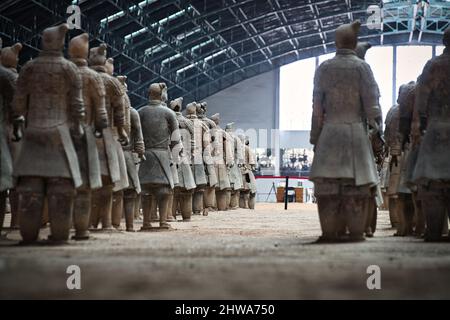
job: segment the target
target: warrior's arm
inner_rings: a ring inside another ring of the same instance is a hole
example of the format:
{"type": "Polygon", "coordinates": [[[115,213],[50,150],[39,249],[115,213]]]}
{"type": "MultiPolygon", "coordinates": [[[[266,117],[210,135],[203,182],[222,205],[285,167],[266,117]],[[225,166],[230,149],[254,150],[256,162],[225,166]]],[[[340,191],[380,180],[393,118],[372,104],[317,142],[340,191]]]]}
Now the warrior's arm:
{"type": "Polygon", "coordinates": [[[130,111],[131,115],[131,133],[132,131],[131,137],[133,140],[134,152],[135,152],[141,156],[145,153],[145,148],[143,136],[141,123],[139,113],[133,108],[132,107],[130,111]]]}
{"type": "Polygon", "coordinates": [[[101,78],[98,74],[93,73],[93,77],[91,82],[92,88],[92,97],[93,105],[95,109],[95,118],[94,122],[95,128],[99,133],[103,129],[108,127],[108,117],[106,108],[105,103],[105,98],[106,94],[105,89],[103,82],[101,78]]]}
{"type": "Polygon", "coordinates": [[[428,117],[428,103],[430,95],[432,90],[433,80],[431,76],[432,74],[432,63],[430,60],[425,66],[421,75],[417,83],[416,89],[416,93],[414,109],[417,110],[418,114],[420,118],[420,131],[423,132],[426,130],[428,117]]]}
{"type": "Polygon", "coordinates": [[[318,141],[323,125],[324,116],[323,103],[324,97],[324,93],[321,87],[321,76],[323,68],[319,67],[319,68],[316,72],[314,80],[313,104],[313,108],[311,124],[310,142],[312,145],[316,145],[318,141]]]}
{"type": "Polygon", "coordinates": [[[382,131],[382,114],[381,109],[379,103],[379,89],[369,65],[365,62],[361,65],[360,72],[360,78],[361,82],[360,87],[360,93],[363,106],[368,123],[372,130],[377,131],[382,131]]]}

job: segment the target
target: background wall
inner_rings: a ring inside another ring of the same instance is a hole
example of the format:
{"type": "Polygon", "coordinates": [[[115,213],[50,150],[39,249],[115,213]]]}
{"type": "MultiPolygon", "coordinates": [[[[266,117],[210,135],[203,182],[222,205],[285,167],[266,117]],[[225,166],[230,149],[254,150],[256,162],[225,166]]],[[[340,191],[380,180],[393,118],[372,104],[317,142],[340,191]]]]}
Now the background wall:
{"type": "Polygon", "coordinates": [[[211,115],[217,112],[221,114],[222,127],[231,122],[235,122],[235,127],[245,130],[252,128],[259,129],[271,129],[275,128],[276,116],[275,112],[276,102],[277,83],[276,79],[277,75],[277,71],[272,71],[244,81],[212,96],[206,99],[208,103],[208,113],[211,115]]]}
{"type": "MultiPolygon", "coordinates": [[[[279,129],[278,104],[278,93],[279,87],[278,82],[279,70],[275,70],[244,81],[212,96],[206,99],[208,103],[208,114],[221,113],[221,124],[223,129],[227,123],[234,122],[236,128],[245,130],[252,129],[267,129],[267,142],[270,143],[271,139],[271,129],[279,129]]],[[[309,139],[309,131],[280,131],[278,137],[278,143],[274,138],[274,143],[279,144],[279,148],[310,148],[309,139]]]]}

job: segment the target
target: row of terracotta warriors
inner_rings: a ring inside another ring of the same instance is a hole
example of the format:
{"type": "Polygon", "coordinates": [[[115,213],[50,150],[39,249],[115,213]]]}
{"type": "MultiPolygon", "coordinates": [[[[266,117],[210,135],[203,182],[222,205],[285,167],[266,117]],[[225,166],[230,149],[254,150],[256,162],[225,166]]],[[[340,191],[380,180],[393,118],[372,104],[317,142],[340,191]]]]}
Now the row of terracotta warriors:
{"type": "Polygon", "coordinates": [[[144,219],[142,230],[153,230],[151,223],[159,213],[159,229],[168,229],[179,212],[185,221],[189,221],[193,212],[206,215],[211,210],[227,210],[239,207],[254,208],[256,188],[252,171],[255,161],[246,138],[235,133],[230,123],[224,131],[220,127],[219,114],[206,118],[206,103],[190,103],[186,109],[186,117],[181,113],[183,101],[181,97],[168,104],[167,87],[162,83],[152,84],[149,89],[149,105],[137,111],[131,107],[125,76],[114,77],[114,60],[107,57],[107,45],[89,48],[89,36],[85,34],[72,38],[68,46],[68,60],[62,55],[68,26],[64,24],[44,30],[42,37],[42,50],[38,57],[26,63],[18,74],[16,70],[21,44],[3,48],[1,52],[0,83],[1,128],[0,137],[1,158],[0,203],[0,226],[3,226],[6,202],[8,196],[12,215],[11,226],[19,228],[24,243],[32,243],[38,240],[40,227],[49,220],[51,233],[50,240],[56,243],[68,241],[72,226],[75,230],[74,240],[89,239],[89,229],[110,231],[119,229],[124,215],[127,231],[134,231],[134,218],[138,216],[142,207],[144,219]]]}

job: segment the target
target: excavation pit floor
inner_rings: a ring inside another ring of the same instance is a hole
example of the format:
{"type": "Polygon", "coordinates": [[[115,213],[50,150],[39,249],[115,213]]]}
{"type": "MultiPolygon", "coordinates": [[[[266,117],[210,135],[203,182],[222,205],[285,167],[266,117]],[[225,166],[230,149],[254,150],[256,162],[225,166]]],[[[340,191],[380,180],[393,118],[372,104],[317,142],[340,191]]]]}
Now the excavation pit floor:
{"type": "MultiPolygon", "coordinates": [[[[394,230],[390,229],[388,214],[384,211],[379,212],[376,236],[362,243],[328,244],[313,243],[321,233],[316,206],[308,204],[291,204],[286,212],[282,204],[257,204],[257,210],[236,210],[224,212],[211,212],[208,217],[196,216],[188,223],[173,223],[174,230],[166,232],[137,233],[95,233],[90,240],[83,242],[70,241],[66,246],[19,246],[19,231],[9,231],[0,241],[0,299],[241,299],[383,299],[450,298],[450,243],[424,243],[422,239],[393,237],[394,230]],[[68,277],[67,268],[72,265],[79,266],[81,273],[81,290],[69,290],[67,286],[68,277]],[[373,265],[379,266],[381,289],[369,290],[367,286],[367,268],[373,265]]],[[[41,230],[41,237],[47,237],[49,228],[41,230]]],[[[139,229],[143,222],[136,221],[135,228],[139,229]]]]}

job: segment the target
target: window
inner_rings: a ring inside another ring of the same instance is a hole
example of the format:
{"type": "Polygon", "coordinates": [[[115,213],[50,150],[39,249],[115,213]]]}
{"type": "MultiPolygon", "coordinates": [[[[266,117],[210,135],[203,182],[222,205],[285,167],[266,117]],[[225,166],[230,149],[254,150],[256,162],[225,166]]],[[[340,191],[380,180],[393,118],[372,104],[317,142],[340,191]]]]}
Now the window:
{"type": "Polygon", "coordinates": [[[379,87],[381,96],[380,99],[380,104],[383,111],[383,116],[385,116],[389,110],[392,105],[393,67],[393,48],[390,46],[382,46],[378,47],[373,47],[367,51],[366,57],[366,61],[370,66],[374,74],[376,80],[379,87]]]}
{"type": "Polygon", "coordinates": [[[436,56],[441,55],[443,52],[445,47],[443,46],[436,46],[436,56]]]}
{"type": "Polygon", "coordinates": [[[316,58],[304,59],[280,68],[280,92],[279,96],[280,120],[280,130],[310,130],[311,125],[312,107],[313,82],[316,65],[316,58]]]}
{"type": "Polygon", "coordinates": [[[397,66],[396,89],[396,97],[397,97],[400,86],[407,83],[411,81],[416,81],[419,75],[421,74],[424,67],[428,60],[432,58],[432,46],[399,46],[397,49],[397,66]]]}

